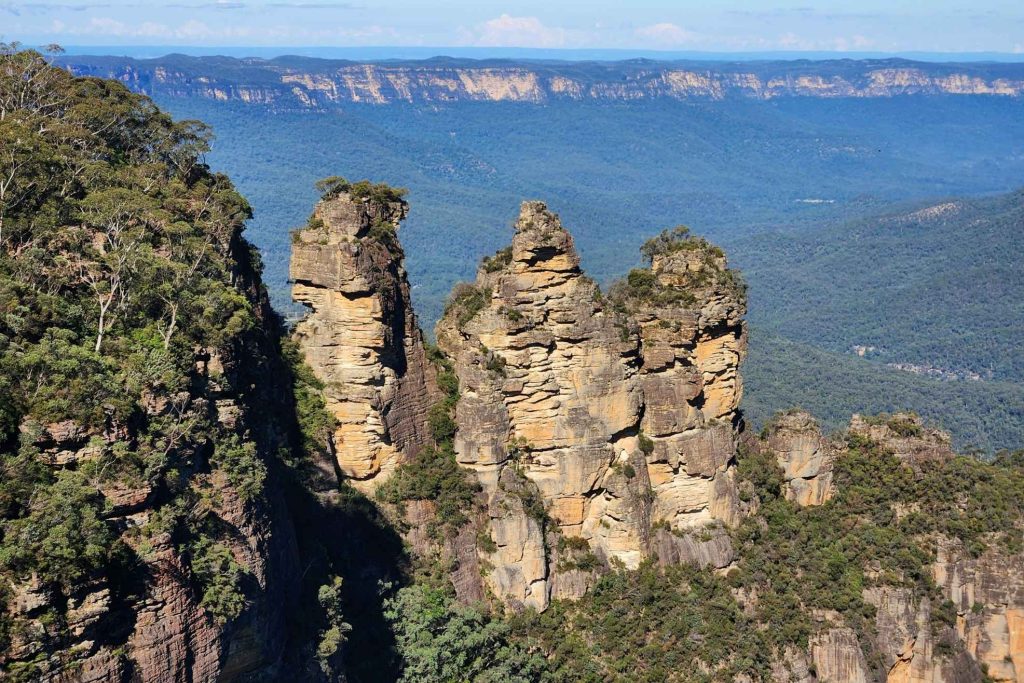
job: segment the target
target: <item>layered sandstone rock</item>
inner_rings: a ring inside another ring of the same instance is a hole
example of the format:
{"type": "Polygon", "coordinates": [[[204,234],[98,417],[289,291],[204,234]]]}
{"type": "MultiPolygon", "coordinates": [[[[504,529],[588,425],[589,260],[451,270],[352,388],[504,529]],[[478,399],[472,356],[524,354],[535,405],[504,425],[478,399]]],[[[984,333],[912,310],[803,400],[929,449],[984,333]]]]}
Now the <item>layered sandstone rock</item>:
{"type": "MultiPolygon", "coordinates": [[[[732,469],[741,385],[737,369],[745,347],[742,301],[714,283],[695,288],[687,276],[689,251],[657,257],[649,274],[666,290],[679,290],[671,306],[644,305],[627,313],[615,310],[581,269],[571,236],[541,202],[525,202],[522,208],[511,247],[484,261],[474,285],[459,287],[437,329],[438,345],[452,358],[461,387],[455,448],[459,462],[475,472],[487,496],[491,535],[499,550],[488,556],[490,587],[505,601],[544,608],[557,582],[545,535],[549,528],[566,537],[582,537],[601,561],[617,560],[632,568],[652,552],[652,525],[663,525],[680,534],[715,523],[733,524],[739,515],[732,469]]],[[[657,544],[688,560],[693,546],[670,534],[657,544]]],[[[720,551],[709,554],[719,559],[730,554],[720,551]]]]}
{"type": "Polygon", "coordinates": [[[822,631],[811,639],[810,650],[818,680],[824,683],[868,683],[868,667],[855,632],[848,628],[838,627],[822,631]]]}
{"type": "Polygon", "coordinates": [[[308,363],[323,384],[327,407],[337,420],[333,443],[340,472],[358,489],[373,490],[404,460],[412,456],[428,441],[427,413],[437,394],[433,374],[428,371],[421,333],[411,306],[410,291],[404,268],[404,255],[394,235],[407,210],[406,203],[353,198],[344,194],[318,202],[310,226],[295,233],[290,269],[294,299],[312,310],[296,327],[295,333],[308,363]]]}
{"type": "Polygon", "coordinates": [[[1018,97],[1024,94],[1024,75],[1016,64],[963,65],[843,60],[817,63],[810,74],[805,66],[785,62],[720,64],[710,68],[689,69],[670,64],[630,62],[603,65],[597,69],[586,63],[547,64],[542,69],[520,64],[482,65],[471,60],[426,60],[416,63],[303,62],[291,65],[276,60],[267,62],[249,61],[217,70],[215,77],[200,59],[193,65],[156,60],[102,59],[76,56],[63,58],[68,68],[78,75],[111,77],[138,91],[164,97],[198,97],[218,101],[236,101],[276,108],[326,109],[356,103],[383,105],[392,103],[515,102],[539,104],[557,101],[586,101],[701,100],[803,98],[884,98],[914,95],[960,95],[1018,97]]]}
{"type": "Polygon", "coordinates": [[[775,455],[787,484],[785,496],[802,506],[822,504],[833,496],[832,469],[834,450],[822,435],[817,423],[811,415],[801,410],[778,415],[767,425],[766,432],[767,445],[775,455]]]}
{"type": "Polygon", "coordinates": [[[940,540],[933,570],[934,581],[957,609],[956,630],[968,653],[981,665],[987,668],[988,675],[997,680],[1024,682],[1024,553],[1009,554],[992,543],[981,556],[973,559],[960,544],[940,540]]]}
{"type": "Polygon", "coordinates": [[[927,426],[918,414],[907,412],[901,412],[890,415],[881,415],[876,417],[852,416],[849,432],[869,439],[890,450],[904,463],[915,466],[928,461],[942,461],[954,457],[951,437],[947,432],[927,426]]]}

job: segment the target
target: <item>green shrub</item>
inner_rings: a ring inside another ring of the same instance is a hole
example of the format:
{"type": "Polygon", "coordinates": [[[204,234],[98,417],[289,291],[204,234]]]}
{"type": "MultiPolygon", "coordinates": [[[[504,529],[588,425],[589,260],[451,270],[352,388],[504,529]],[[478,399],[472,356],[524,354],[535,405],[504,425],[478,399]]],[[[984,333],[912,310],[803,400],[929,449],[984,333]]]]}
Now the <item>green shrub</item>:
{"type": "Polygon", "coordinates": [[[498,272],[506,267],[511,263],[512,257],[512,247],[510,246],[498,250],[492,257],[485,257],[481,262],[481,267],[485,272],[490,273],[498,272]]]}
{"type": "Polygon", "coordinates": [[[104,505],[102,495],[90,485],[82,473],[69,469],[57,473],[52,484],[36,486],[24,516],[4,521],[2,543],[0,547],[0,566],[22,577],[34,572],[45,585],[56,585],[68,593],[104,569],[111,555],[115,537],[108,523],[103,519],[104,505]]]}
{"type": "Polygon", "coordinates": [[[213,618],[218,624],[224,624],[237,618],[245,608],[246,601],[242,586],[244,570],[236,561],[229,547],[201,534],[194,541],[189,549],[191,554],[191,567],[201,592],[201,605],[213,618]]]}
{"type": "Polygon", "coordinates": [[[214,468],[223,472],[232,486],[244,502],[252,502],[262,496],[267,473],[267,466],[260,457],[255,443],[251,441],[244,441],[235,433],[222,438],[216,443],[211,462],[214,468]]]}
{"type": "Polygon", "coordinates": [[[390,203],[402,201],[407,192],[406,188],[394,188],[382,183],[374,184],[367,180],[361,180],[353,183],[340,176],[332,176],[316,181],[315,186],[323,199],[331,199],[347,192],[355,200],[366,199],[379,203],[390,203]]]}
{"type": "Polygon", "coordinates": [[[386,601],[384,614],[394,632],[396,644],[403,661],[402,682],[431,683],[447,683],[451,681],[472,681],[480,683],[527,683],[541,680],[547,668],[542,658],[514,640],[515,635],[511,626],[503,620],[493,618],[480,608],[460,605],[445,591],[418,585],[403,588],[386,601]]]}
{"type": "Polygon", "coordinates": [[[438,523],[451,530],[456,530],[468,521],[467,512],[473,509],[478,486],[471,478],[470,474],[456,462],[454,453],[449,444],[443,444],[440,448],[430,447],[421,450],[416,457],[400,465],[386,482],[376,492],[377,500],[397,505],[410,500],[432,501],[436,504],[438,523]]]}
{"type": "Polygon", "coordinates": [[[332,576],[327,584],[322,585],[318,590],[317,598],[324,615],[326,627],[320,631],[317,649],[317,658],[321,668],[328,676],[334,674],[332,660],[347,640],[347,634],[352,631],[352,626],[344,620],[342,597],[343,578],[336,576],[332,576]]]}
{"type": "Polygon", "coordinates": [[[457,327],[462,328],[491,302],[491,291],[487,288],[481,288],[468,283],[458,283],[453,289],[444,310],[445,317],[455,311],[457,327]]]}

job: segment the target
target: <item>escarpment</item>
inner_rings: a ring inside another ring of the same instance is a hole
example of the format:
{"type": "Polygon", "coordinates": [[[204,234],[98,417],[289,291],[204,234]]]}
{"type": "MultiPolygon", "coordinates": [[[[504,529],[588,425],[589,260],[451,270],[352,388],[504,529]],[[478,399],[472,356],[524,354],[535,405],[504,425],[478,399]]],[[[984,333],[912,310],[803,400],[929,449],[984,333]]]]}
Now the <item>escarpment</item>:
{"type": "Polygon", "coordinates": [[[596,64],[584,62],[512,63],[445,58],[406,62],[365,63],[286,57],[270,60],[218,58],[215,69],[207,65],[207,58],[166,57],[154,60],[95,58],[75,55],[62,60],[75,74],[114,78],[145,94],[169,97],[197,97],[222,102],[234,101],[280,109],[327,109],[354,104],[448,104],[462,102],[516,102],[537,104],[562,102],[676,100],[771,100],[783,98],[886,98],[923,95],[1020,97],[1024,90],[1024,73],[1019,64],[937,64],[904,60],[830,60],[809,64],[798,62],[739,62],[733,63],[625,61],[596,64]]]}
{"type": "Polygon", "coordinates": [[[294,331],[307,361],[323,384],[327,408],[337,421],[332,443],[340,472],[357,488],[368,491],[379,485],[400,463],[415,455],[428,440],[427,413],[438,397],[433,373],[428,371],[421,332],[411,306],[410,290],[403,264],[404,256],[395,234],[408,208],[397,193],[368,197],[341,192],[318,203],[308,226],[294,233],[290,275],[293,282],[293,298],[312,309],[294,331]]]}
{"type": "Polygon", "coordinates": [[[75,78],[34,52],[9,49],[0,54],[1,141],[19,161],[5,171],[6,190],[20,197],[16,204],[4,203],[0,249],[0,428],[0,679],[22,681],[233,681],[278,675],[288,641],[287,611],[298,591],[300,561],[278,455],[289,452],[294,423],[287,372],[278,347],[278,322],[261,287],[258,258],[241,233],[252,211],[225,176],[211,172],[200,157],[208,148],[208,130],[198,122],[178,123],[118,83],[75,78]]]}
{"type": "MultiPolygon", "coordinates": [[[[438,346],[451,358],[460,383],[455,451],[459,463],[475,472],[487,499],[491,537],[497,549],[487,555],[489,585],[501,599],[543,609],[552,596],[578,595],[587,583],[558,576],[579,567],[575,560],[554,561],[550,546],[575,548],[600,560],[634,567],[659,549],[677,559],[694,559],[695,546],[685,533],[714,524],[731,525],[739,519],[732,469],[741,385],[737,368],[745,348],[742,298],[717,278],[727,271],[719,251],[708,260],[708,244],[668,241],[640,276],[648,287],[621,292],[618,300],[605,299],[594,282],[582,273],[571,236],[541,202],[524,202],[511,246],[484,260],[475,284],[458,286],[437,329],[438,346]]],[[[720,567],[730,560],[727,542],[700,557],[720,567]]]]}

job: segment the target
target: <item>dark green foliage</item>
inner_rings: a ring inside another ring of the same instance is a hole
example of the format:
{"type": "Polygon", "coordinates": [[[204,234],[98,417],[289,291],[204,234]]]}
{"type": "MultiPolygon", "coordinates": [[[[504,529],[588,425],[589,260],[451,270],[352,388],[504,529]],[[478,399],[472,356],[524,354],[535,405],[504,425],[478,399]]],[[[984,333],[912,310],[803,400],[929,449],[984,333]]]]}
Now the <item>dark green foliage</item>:
{"type": "Polygon", "coordinates": [[[433,501],[437,507],[436,513],[439,523],[448,529],[456,530],[468,521],[467,513],[473,509],[478,488],[467,471],[458,465],[453,452],[447,443],[439,447],[426,447],[413,459],[399,466],[394,473],[377,491],[377,498],[382,501],[398,505],[407,500],[433,501]]]}
{"type": "Polygon", "coordinates": [[[653,454],[655,447],[654,441],[642,432],[638,433],[638,442],[641,452],[646,456],[653,454]]]}
{"type": "Polygon", "coordinates": [[[232,434],[218,440],[211,461],[214,467],[224,472],[230,483],[245,502],[252,502],[262,495],[267,469],[266,465],[260,457],[253,442],[240,439],[237,435],[232,434]]]}
{"type": "Polygon", "coordinates": [[[388,221],[379,220],[374,222],[367,234],[368,239],[377,241],[390,251],[397,251],[399,245],[397,237],[397,230],[394,224],[388,221]]]}
{"type": "Polygon", "coordinates": [[[523,632],[540,645],[547,658],[545,681],[582,681],[649,682],[703,680],[732,680],[734,673],[748,673],[767,680],[771,656],[763,635],[743,614],[730,592],[725,579],[684,564],[661,569],[652,563],[645,563],[636,571],[613,571],[603,576],[586,599],[576,602],[554,603],[543,615],[527,612],[513,619],[517,632],[523,632]],[[694,676],[698,660],[712,666],[712,673],[706,677],[694,676]]]}
{"type": "Polygon", "coordinates": [[[491,293],[489,289],[483,288],[467,283],[459,283],[453,289],[445,308],[445,316],[455,311],[457,327],[462,328],[490,303],[491,293]]]}
{"type": "Polygon", "coordinates": [[[661,284],[653,272],[648,268],[635,268],[630,270],[625,279],[614,282],[609,289],[608,296],[618,310],[624,311],[629,310],[630,306],[640,303],[658,307],[677,306],[689,306],[696,303],[696,298],[692,292],[674,287],[667,287],[661,284]]]}
{"type": "Polygon", "coordinates": [[[366,199],[370,201],[383,204],[403,201],[403,197],[407,194],[407,190],[403,188],[394,188],[384,183],[373,184],[368,180],[361,180],[353,183],[340,176],[329,176],[313,183],[323,199],[328,199],[346,193],[356,200],[366,199]]]}
{"type": "Polygon", "coordinates": [[[937,424],[950,431],[958,448],[976,445],[989,453],[1002,448],[1018,448],[1024,441],[1024,386],[1007,382],[945,381],[891,369],[852,355],[824,351],[811,345],[792,342],[755,327],[751,332],[750,354],[742,368],[745,384],[743,407],[747,419],[755,425],[763,425],[776,410],[798,404],[815,415],[826,429],[834,430],[846,427],[853,412],[872,414],[911,410],[921,415],[927,423],[937,424]]]}
{"type": "Polygon", "coordinates": [[[240,589],[245,568],[229,554],[221,508],[225,486],[254,504],[260,496],[268,465],[255,445],[219,422],[215,407],[219,397],[244,402],[243,393],[212,359],[234,359],[257,325],[259,257],[240,236],[251,209],[225,176],[211,172],[203,161],[213,135],[199,121],[176,121],[116,82],[74,77],[34,52],[4,49],[0,55],[0,163],[6,170],[0,197],[0,475],[0,583],[23,580],[32,572],[53,595],[58,623],[63,600],[95,580],[105,580],[115,601],[123,599],[128,574],[140,575],[157,538],[168,533],[189,563],[203,604],[220,622],[235,618],[246,605],[240,589]],[[103,490],[147,493],[150,519],[141,527],[111,522],[103,490]],[[78,455],[52,470],[53,454],[62,450],[78,455]]]}
{"type": "Polygon", "coordinates": [[[201,604],[217,622],[223,624],[237,617],[245,607],[246,599],[241,584],[244,571],[235,559],[229,547],[206,536],[199,536],[191,547],[191,565],[193,573],[200,587],[201,596],[201,604]]]}
{"type": "Polygon", "coordinates": [[[512,247],[510,246],[498,250],[492,257],[484,257],[481,262],[481,266],[484,271],[488,273],[493,273],[502,270],[510,264],[512,259],[512,247]]]}
{"type": "Polygon", "coordinates": [[[343,581],[341,577],[333,576],[330,581],[319,588],[317,595],[318,601],[325,616],[327,627],[320,632],[317,650],[317,657],[320,665],[325,674],[330,675],[335,671],[331,661],[337,654],[347,639],[347,634],[351,632],[352,626],[345,621],[343,612],[342,597],[342,591],[343,581]]]}
{"type": "Polygon", "coordinates": [[[0,567],[23,579],[33,572],[46,584],[56,584],[66,591],[74,590],[80,583],[101,571],[109,560],[114,536],[103,518],[104,507],[102,497],[81,473],[66,470],[58,473],[51,485],[36,484],[24,514],[4,524],[3,544],[0,548],[0,567]]]}
{"type": "Polygon", "coordinates": [[[432,437],[437,444],[448,442],[454,437],[457,429],[457,425],[451,414],[449,407],[443,402],[431,407],[428,413],[428,422],[431,432],[432,437]]]}
{"type": "Polygon", "coordinates": [[[413,585],[400,590],[387,603],[385,614],[395,634],[397,646],[403,658],[403,669],[400,681],[421,683],[447,683],[451,681],[472,681],[482,683],[524,683],[545,680],[542,676],[547,667],[545,660],[514,641],[513,629],[507,622],[492,618],[483,610],[458,604],[447,592],[421,585],[413,585]]]}
{"type": "Polygon", "coordinates": [[[322,392],[323,384],[314,375],[311,369],[303,362],[298,344],[293,340],[285,338],[282,342],[282,352],[293,377],[293,393],[295,400],[296,419],[299,427],[301,441],[300,448],[306,462],[320,460],[332,457],[329,444],[336,425],[336,419],[327,411],[322,392]]]}

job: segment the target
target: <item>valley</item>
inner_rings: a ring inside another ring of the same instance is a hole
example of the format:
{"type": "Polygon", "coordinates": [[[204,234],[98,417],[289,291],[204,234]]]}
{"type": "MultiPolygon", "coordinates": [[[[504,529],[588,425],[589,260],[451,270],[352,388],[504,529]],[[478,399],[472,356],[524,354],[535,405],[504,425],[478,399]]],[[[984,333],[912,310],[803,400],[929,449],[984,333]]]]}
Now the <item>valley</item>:
{"type": "MultiPolygon", "coordinates": [[[[212,96],[188,87],[198,69],[225,86],[279,78],[284,63],[170,57],[146,62],[72,57],[75,70],[120,75],[180,117],[209,121],[217,137],[207,160],[230,174],[255,205],[249,235],[262,251],[271,299],[288,316],[300,315],[287,294],[288,231],[303,222],[315,179],[340,172],[351,178],[386,178],[409,190],[414,207],[402,229],[413,295],[428,337],[453,283],[472,277],[473,264],[502,244],[508,233],[506,216],[521,200],[544,196],[568,224],[576,227],[581,260],[604,287],[639,260],[638,245],[653,232],[681,221],[725,246],[752,286],[750,373],[781,384],[754,383],[749,396],[754,425],[790,405],[831,406],[831,397],[794,390],[759,351],[759,339],[771,336],[807,345],[856,377],[858,390],[842,402],[847,412],[907,408],[953,430],[957,443],[991,452],[1016,445],[1024,427],[1017,401],[1020,373],[1012,330],[1024,320],[1019,304],[1024,285],[1012,256],[1022,243],[1018,194],[977,202],[973,197],[1013,192],[1024,180],[1024,99],[1014,96],[929,94],[908,87],[870,97],[824,97],[812,92],[762,99],[734,94],[718,100],[704,96],[489,102],[455,93],[445,100],[368,103],[341,96],[311,108],[212,96]],[[958,211],[899,218],[952,202],[958,211]],[[939,376],[916,374],[893,365],[935,367],[939,376]],[[860,359],[850,352],[858,344],[884,350],[860,359]],[[194,75],[154,82],[156,71],[194,75]],[[982,387],[947,377],[979,375],[982,387]],[[972,301],[952,317],[951,301],[972,301]],[[897,298],[878,294],[897,285],[897,298]],[[902,395],[903,406],[883,399],[902,395]]],[[[801,65],[801,75],[852,77],[873,65],[801,65]]],[[[543,69],[575,69],[593,79],[636,70],[636,65],[553,65],[543,69]]],[[[307,59],[301,67],[310,73],[329,73],[337,64],[307,59]]],[[[947,74],[956,67],[915,64],[927,73],[947,74]]],[[[784,354],[797,347],[783,344],[772,351],[784,354]]],[[[652,62],[646,71],[670,68],[652,62]]],[[[840,424],[819,412],[829,427],[840,424]]]]}

